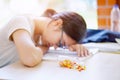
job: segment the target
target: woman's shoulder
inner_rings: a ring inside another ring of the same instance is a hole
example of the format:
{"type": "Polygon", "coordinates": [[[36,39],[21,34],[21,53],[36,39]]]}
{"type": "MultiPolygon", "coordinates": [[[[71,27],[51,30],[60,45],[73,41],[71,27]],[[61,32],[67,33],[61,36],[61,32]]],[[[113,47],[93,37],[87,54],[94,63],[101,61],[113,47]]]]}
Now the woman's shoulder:
{"type": "Polygon", "coordinates": [[[34,20],[33,22],[32,17],[31,19],[29,15],[25,15],[23,14],[21,15],[16,15],[12,16],[10,20],[6,23],[5,27],[12,28],[16,28],[14,29],[19,28],[24,28],[22,27],[26,28],[28,28],[32,29],[30,28],[34,29],[34,20]]]}
{"type": "Polygon", "coordinates": [[[27,19],[25,18],[30,19],[32,19],[32,17],[36,16],[32,14],[18,14],[13,16],[12,15],[11,20],[16,19],[21,19],[19,20],[23,19],[27,19]]]}
{"type": "Polygon", "coordinates": [[[24,23],[22,24],[27,23],[33,23],[33,18],[32,20],[33,15],[29,14],[20,14],[12,16],[10,20],[9,19],[10,24],[11,22],[15,24],[15,23],[19,24],[17,23],[24,23]]]}
{"type": "Polygon", "coordinates": [[[34,23],[32,19],[31,20],[30,16],[26,15],[17,15],[13,16],[11,20],[7,23],[9,24],[6,24],[5,28],[6,26],[6,29],[10,29],[9,32],[11,34],[15,31],[19,29],[23,29],[29,32],[31,35],[32,36],[34,32],[34,23]]]}
{"type": "Polygon", "coordinates": [[[27,17],[31,17],[30,16],[22,14],[23,15],[16,15],[12,16],[11,20],[17,19],[21,20],[22,19],[26,19],[27,17]]]}
{"type": "Polygon", "coordinates": [[[15,15],[15,17],[23,17],[32,18],[36,16],[37,15],[29,14],[17,14],[19,15],[15,15]]]}

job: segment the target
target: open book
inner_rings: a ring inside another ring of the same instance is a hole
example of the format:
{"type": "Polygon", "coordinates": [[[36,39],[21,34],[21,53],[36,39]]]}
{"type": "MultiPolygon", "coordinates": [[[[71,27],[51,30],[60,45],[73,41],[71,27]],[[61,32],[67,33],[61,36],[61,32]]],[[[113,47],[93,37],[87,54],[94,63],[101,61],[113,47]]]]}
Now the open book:
{"type": "Polygon", "coordinates": [[[57,60],[55,61],[65,59],[75,60],[73,61],[78,60],[82,60],[80,61],[87,59],[98,52],[98,49],[96,48],[89,49],[90,55],[86,57],[78,57],[76,52],[72,52],[67,49],[58,48],[55,50],[52,48],[51,47],[47,54],[44,55],[43,60],[57,60]]]}

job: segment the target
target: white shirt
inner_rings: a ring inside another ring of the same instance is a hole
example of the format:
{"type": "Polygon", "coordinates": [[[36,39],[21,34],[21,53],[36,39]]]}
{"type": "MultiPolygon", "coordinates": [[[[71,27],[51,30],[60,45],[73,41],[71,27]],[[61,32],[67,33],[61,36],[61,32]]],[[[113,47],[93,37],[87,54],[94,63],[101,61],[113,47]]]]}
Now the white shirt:
{"type": "Polygon", "coordinates": [[[19,29],[23,29],[29,32],[31,36],[32,37],[33,37],[34,29],[34,24],[31,18],[23,16],[16,16],[10,20],[4,27],[0,29],[0,67],[2,67],[9,64],[14,62],[18,60],[19,59],[18,55],[19,55],[17,51],[16,45],[14,43],[11,39],[10,37],[12,34],[14,32],[19,29]]]}

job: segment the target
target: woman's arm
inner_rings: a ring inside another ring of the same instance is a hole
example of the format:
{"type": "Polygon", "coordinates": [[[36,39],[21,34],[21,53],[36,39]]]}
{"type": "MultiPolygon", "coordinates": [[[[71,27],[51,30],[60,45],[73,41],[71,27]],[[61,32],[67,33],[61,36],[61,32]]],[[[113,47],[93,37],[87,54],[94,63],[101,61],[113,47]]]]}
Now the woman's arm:
{"type": "Polygon", "coordinates": [[[49,49],[49,47],[41,45],[35,45],[38,47],[43,51],[43,54],[47,53],[47,52],[49,49]]]}
{"type": "Polygon", "coordinates": [[[41,39],[40,40],[40,35],[38,35],[34,36],[35,47],[36,46],[42,49],[42,50],[44,54],[48,51],[49,47],[44,45],[39,44],[39,42],[41,39]]]}
{"type": "Polygon", "coordinates": [[[41,62],[42,56],[43,56],[43,52],[41,48],[37,47],[36,47],[29,34],[30,33],[25,30],[21,30],[23,29],[15,31],[12,35],[13,40],[17,48],[21,61],[24,65],[29,66],[31,67],[36,65],[41,62]]]}

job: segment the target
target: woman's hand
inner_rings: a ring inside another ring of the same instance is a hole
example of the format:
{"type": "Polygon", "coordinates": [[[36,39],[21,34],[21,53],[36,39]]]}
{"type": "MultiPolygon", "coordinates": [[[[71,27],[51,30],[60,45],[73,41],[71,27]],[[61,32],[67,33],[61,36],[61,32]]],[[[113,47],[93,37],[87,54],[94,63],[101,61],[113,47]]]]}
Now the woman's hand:
{"type": "Polygon", "coordinates": [[[48,51],[49,47],[41,45],[37,45],[37,47],[39,47],[42,51],[44,55],[47,51],[48,51]]]}
{"type": "Polygon", "coordinates": [[[69,46],[69,50],[72,51],[76,51],[78,55],[78,56],[82,57],[90,55],[89,54],[89,53],[88,49],[83,46],[84,45],[78,44],[73,45],[69,46]]]}

